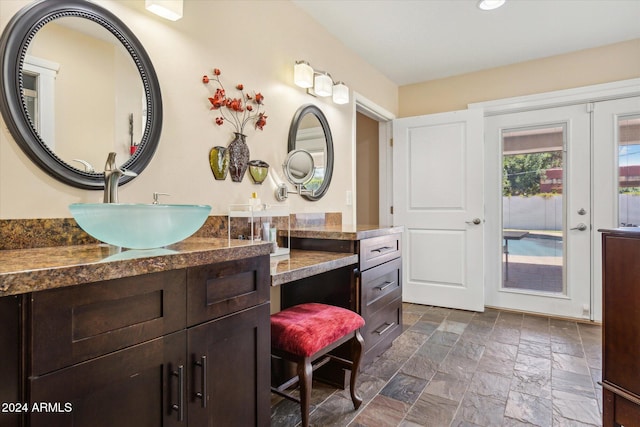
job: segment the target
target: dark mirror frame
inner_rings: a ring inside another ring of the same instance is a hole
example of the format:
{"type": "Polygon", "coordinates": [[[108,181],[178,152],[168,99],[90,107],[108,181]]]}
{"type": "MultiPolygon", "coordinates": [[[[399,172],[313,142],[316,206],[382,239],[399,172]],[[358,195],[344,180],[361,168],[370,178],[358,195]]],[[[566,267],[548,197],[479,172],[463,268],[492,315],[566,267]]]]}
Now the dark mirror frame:
{"type": "MultiPolygon", "coordinates": [[[[29,44],[42,27],[55,19],[65,17],[77,17],[91,20],[108,30],[120,41],[130,54],[140,74],[146,97],[147,119],[143,136],[133,156],[119,166],[140,175],[151,160],[158,145],[162,127],[162,102],[160,89],[157,77],[151,61],[139,40],[120,19],[102,7],[83,0],[41,0],[24,7],[9,22],[0,39],[0,67],[3,84],[0,99],[0,111],[11,134],[25,154],[43,170],[51,176],[65,183],[78,188],[100,190],[104,188],[104,177],[102,172],[91,173],[80,170],[68,164],[57,156],[43,141],[32,125],[22,94],[23,88],[22,69],[29,44]]],[[[123,176],[119,184],[124,184],[135,177],[123,176]]]]}
{"type": "Polygon", "coordinates": [[[325,175],[322,183],[318,189],[312,194],[300,194],[306,199],[312,201],[318,201],[327,191],[331,181],[334,163],[334,154],[332,134],[327,120],[324,114],[316,105],[310,104],[306,104],[299,108],[296,112],[291,123],[288,139],[288,151],[290,152],[296,149],[296,139],[298,128],[303,117],[307,114],[313,114],[319,120],[325,136],[326,150],[326,158],[325,175]]]}

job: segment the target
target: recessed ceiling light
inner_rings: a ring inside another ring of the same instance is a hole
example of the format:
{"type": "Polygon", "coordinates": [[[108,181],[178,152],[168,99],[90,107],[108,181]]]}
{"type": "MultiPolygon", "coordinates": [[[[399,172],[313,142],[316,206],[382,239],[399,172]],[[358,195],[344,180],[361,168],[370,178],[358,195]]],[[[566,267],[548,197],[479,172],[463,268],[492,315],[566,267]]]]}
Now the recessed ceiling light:
{"type": "Polygon", "coordinates": [[[496,9],[504,5],[505,1],[506,0],[480,0],[477,5],[481,10],[486,10],[484,11],[492,10],[496,9]]]}

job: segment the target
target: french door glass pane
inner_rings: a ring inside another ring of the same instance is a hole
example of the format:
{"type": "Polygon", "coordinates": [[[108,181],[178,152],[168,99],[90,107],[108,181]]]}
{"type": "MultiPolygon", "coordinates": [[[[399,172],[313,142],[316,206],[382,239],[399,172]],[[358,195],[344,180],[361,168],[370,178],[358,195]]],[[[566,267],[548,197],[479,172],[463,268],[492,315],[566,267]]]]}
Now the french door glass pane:
{"type": "Polygon", "coordinates": [[[550,126],[502,131],[503,157],[503,282],[502,287],[532,292],[564,293],[563,270],[563,200],[565,127],[554,125],[550,126]]]}
{"type": "Polygon", "coordinates": [[[619,226],[627,226],[636,227],[640,226],[640,115],[622,117],[618,119],[618,172],[619,226]]]}

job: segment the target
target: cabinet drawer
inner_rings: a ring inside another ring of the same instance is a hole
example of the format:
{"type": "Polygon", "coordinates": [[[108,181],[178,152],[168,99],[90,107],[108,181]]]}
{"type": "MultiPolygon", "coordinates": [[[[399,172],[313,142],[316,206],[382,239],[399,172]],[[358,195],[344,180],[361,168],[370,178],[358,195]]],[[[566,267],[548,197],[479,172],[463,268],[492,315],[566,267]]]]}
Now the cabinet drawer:
{"type": "Polygon", "coordinates": [[[30,314],[32,341],[32,363],[30,369],[31,375],[39,375],[176,331],[185,327],[186,320],[185,305],[185,270],[175,270],[34,293],[32,297],[30,314]]]}
{"type": "Polygon", "coordinates": [[[366,239],[360,241],[360,270],[363,271],[381,264],[401,256],[401,234],[394,234],[392,235],[382,236],[366,239]]]}
{"type": "Polygon", "coordinates": [[[397,298],[388,304],[370,317],[366,319],[363,336],[367,353],[372,348],[376,346],[379,342],[386,341],[386,337],[397,336],[401,325],[402,305],[401,298],[397,298]]]}
{"type": "Polygon", "coordinates": [[[361,311],[365,319],[377,312],[391,301],[401,296],[402,291],[401,282],[402,271],[401,270],[402,263],[400,258],[398,258],[368,270],[361,273],[361,311]]]}
{"type": "Polygon", "coordinates": [[[270,273],[269,268],[269,255],[236,260],[198,267],[188,268],[187,273],[187,322],[190,326],[216,318],[260,304],[269,300],[270,273]]]}

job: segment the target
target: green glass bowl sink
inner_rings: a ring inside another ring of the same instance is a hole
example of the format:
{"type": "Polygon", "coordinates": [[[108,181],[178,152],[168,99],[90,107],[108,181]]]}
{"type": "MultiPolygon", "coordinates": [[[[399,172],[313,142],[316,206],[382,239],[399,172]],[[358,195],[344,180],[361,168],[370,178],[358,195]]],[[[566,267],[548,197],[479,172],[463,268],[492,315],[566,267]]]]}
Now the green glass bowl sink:
{"type": "Polygon", "coordinates": [[[212,206],[204,205],[137,204],[94,203],[90,204],[79,203],[68,206],[74,219],[83,230],[96,239],[109,244],[131,249],[149,249],[163,247],[180,241],[190,236],[202,227],[210,212],[212,206]]]}

